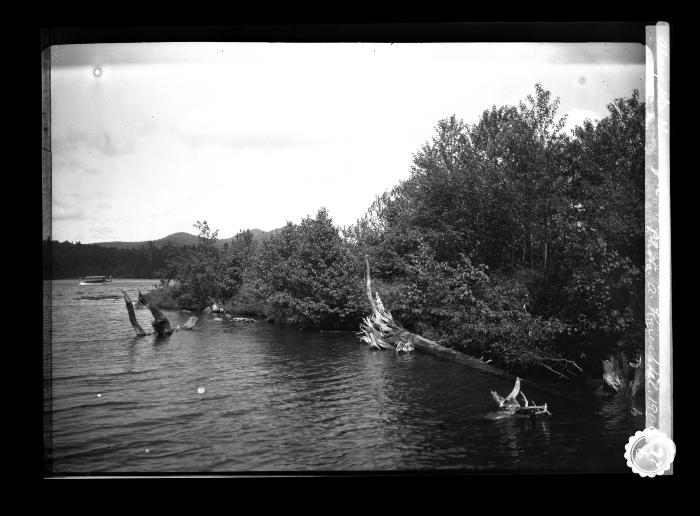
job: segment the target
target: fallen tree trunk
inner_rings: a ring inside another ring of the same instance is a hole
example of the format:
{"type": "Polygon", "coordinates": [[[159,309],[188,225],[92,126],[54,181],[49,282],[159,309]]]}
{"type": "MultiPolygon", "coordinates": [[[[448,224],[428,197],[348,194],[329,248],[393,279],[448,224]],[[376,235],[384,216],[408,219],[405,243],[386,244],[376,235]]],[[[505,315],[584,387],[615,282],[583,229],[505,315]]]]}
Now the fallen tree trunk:
{"type": "Polygon", "coordinates": [[[409,352],[415,350],[415,341],[420,337],[406,330],[397,322],[393,318],[390,312],[384,308],[378,293],[375,293],[376,299],[372,296],[371,283],[370,267],[368,258],[366,256],[366,270],[367,294],[372,310],[372,314],[363,320],[363,324],[360,325],[361,329],[361,339],[369,344],[372,349],[395,349],[397,352],[402,351],[409,352]]]}
{"type": "MultiPolygon", "coordinates": [[[[372,296],[369,258],[366,257],[366,276],[367,294],[372,310],[372,314],[364,320],[359,333],[361,340],[369,344],[371,349],[392,349],[413,351],[413,349],[460,363],[483,372],[506,379],[513,380],[513,375],[507,373],[478,359],[465,354],[457,350],[446,347],[424,337],[410,332],[401,326],[384,307],[378,293],[372,296]]],[[[569,396],[556,390],[528,382],[529,388],[559,399],[565,400],[569,404],[575,404],[593,409],[597,408],[594,402],[589,402],[569,396]]]]}
{"type": "Polygon", "coordinates": [[[122,290],[124,297],[131,324],[135,331],[137,336],[141,337],[148,335],[142,328],[138,323],[136,318],[135,313],[132,302],[127,292],[122,290]]]}
{"type": "Polygon", "coordinates": [[[138,300],[151,311],[151,312],[155,320],[151,322],[152,326],[158,337],[170,336],[174,331],[171,327],[168,319],[151,303],[147,303],[140,291],[138,293],[138,300]]]}

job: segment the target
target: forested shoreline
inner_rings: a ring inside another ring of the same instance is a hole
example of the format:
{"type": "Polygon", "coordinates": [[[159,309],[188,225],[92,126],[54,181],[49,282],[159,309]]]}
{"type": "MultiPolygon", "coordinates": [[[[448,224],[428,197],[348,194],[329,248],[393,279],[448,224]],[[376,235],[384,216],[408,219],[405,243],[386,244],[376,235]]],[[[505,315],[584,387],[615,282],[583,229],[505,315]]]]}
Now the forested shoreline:
{"type": "Polygon", "coordinates": [[[187,252],[187,246],[174,246],[169,244],[159,247],[150,242],[142,248],[134,249],[121,249],[91,244],[51,241],[45,240],[42,248],[43,260],[43,279],[61,279],[76,278],[92,275],[108,275],[121,278],[147,279],[160,278],[167,274],[168,264],[178,253],[187,252]]]}
{"type": "MultiPolygon", "coordinates": [[[[608,115],[596,124],[587,121],[568,135],[557,113],[559,101],[538,84],[534,93],[517,106],[491,107],[473,126],[452,116],[438,122],[432,139],[415,153],[409,178],[378,197],[359,221],[350,227],[337,228],[325,208],[261,242],[255,242],[250,231],[239,233],[224,250],[215,246],[219,234],[204,221],[196,223],[201,243],[188,248],[146,248],[123,254],[108,249],[95,250],[95,264],[103,257],[114,260],[111,275],[139,277],[148,272],[161,279],[163,285],[149,294],[161,307],[201,310],[215,299],[233,313],[258,316],[304,328],[354,331],[370,309],[363,283],[365,257],[370,261],[375,287],[395,318],[409,330],[512,371],[548,371],[560,377],[571,375],[555,367],[558,361],[573,360],[588,374],[598,374],[602,359],[622,353],[629,357],[643,353],[644,261],[644,145],[645,107],[637,91],[608,105],[608,115]]],[[[72,264],[61,243],[51,248],[54,270],[61,251],[60,270],[72,273],[79,265],[81,274],[105,274],[84,264],[72,264]]]]}

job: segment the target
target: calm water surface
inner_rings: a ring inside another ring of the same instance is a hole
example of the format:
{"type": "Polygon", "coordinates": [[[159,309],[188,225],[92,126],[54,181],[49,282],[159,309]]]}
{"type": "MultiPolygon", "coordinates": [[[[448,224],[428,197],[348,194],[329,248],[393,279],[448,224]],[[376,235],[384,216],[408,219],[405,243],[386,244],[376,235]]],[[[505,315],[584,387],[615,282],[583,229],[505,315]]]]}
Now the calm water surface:
{"type": "MultiPolygon", "coordinates": [[[[169,339],[135,338],[122,298],[89,299],[85,297],[119,296],[124,288],[135,301],[137,290],[150,290],[154,280],[118,280],[102,285],[79,286],[78,280],[52,281],[51,354],[46,357],[51,376],[46,383],[45,417],[47,422],[49,457],[54,473],[306,471],[431,470],[446,469],[488,471],[628,471],[623,455],[628,438],[644,423],[630,414],[630,408],[591,393],[595,409],[573,408],[560,401],[548,400],[553,417],[532,422],[526,419],[490,419],[495,405],[488,391],[495,390],[504,395],[512,389],[512,382],[424,354],[408,355],[371,351],[352,333],[301,332],[259,321],[253,324],[215,320],[215,314],[203,315],[193,330],[176,332],[169,339]]],[[[164,311],[174,327],[193,315],[186,312],[164,311]]],[[[145,309],[135,311],[141,326],[150,332],[151,313],[145,309]]],[[[526,381],[522,389],[539,403],[547,401],[528,391],[526,381]]]]}

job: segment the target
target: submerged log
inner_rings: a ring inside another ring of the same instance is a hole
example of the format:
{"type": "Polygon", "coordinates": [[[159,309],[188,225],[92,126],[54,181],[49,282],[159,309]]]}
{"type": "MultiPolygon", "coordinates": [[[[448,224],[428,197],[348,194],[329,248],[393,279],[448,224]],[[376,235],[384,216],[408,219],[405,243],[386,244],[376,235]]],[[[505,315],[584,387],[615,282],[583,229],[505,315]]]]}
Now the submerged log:
{"type": "Polygon", "coordinates": [[[141,337],[148,335],[140,326],[137,321],[133,305],[127,292],[122,290],[124,297],[131,324],[135,331],[137,336],[141,337]]]}
{"type": "Polygon", "coordinates": [[[158,337],[170,336],[174,331],[171,327],[168,319],[151,303],[147,303],[140,291],[138,293],[138,300],[151,311],[154,319],[151,323],[158,337]]]}

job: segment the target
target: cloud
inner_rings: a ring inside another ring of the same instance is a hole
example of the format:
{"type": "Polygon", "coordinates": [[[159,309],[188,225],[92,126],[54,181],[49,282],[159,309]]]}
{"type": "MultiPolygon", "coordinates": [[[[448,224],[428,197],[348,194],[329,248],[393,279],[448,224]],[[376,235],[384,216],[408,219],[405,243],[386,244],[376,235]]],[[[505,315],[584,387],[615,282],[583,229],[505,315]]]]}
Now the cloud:
{"type": "Polygon", "coordinates": [[[221,127],[214,130],[199,125],[185,128],[179,127],[174,128],[173,132],[189,145],[193,147],[208,145],[216,145],[232,149],[289,149],[314,145],[318,143],[317,139],[305,138],[298,135],[276,134],[272,131],[261,132],[248,130],[242,133],[240,127],[221,127]]]}
{"type": "Polygon", "coordinates": [[[85,214],[83,210],[79,208],[75,207],[67,207],[55,202],[52,208],[52,216],[53,220],[70,220],[81,219],[85,218],[85,214]]]}
{"type": "Polygon", "coordinates": [[[116,233],[116,231],[113,227],[107,226],[94,226],[89,229],[89,234],[92,236],[101,238],[103,235],[107,235],[116,233]]]}
{"type": "Polygon", "coordinates": [[[98,175],[102,172],[100,169],[92,165],[90,165],[78,160],[70,158],[61,158],[59,154],[55,160],[52,168],[54,173],[64,172],[70,174],[76,174],[85,173],[91,175],[98,175]]]}
{"type": "Polygon", "coordinates": [[[52,63],[52,80],[53,196],[65,202],[55,208],[59,218],[87,216],[81,220],[61,220],[56,226],[63,238],[87,240],[90,229],[103,225],[116,229],[108,238],[130,241],[158,238],[175,231],[192,231],[192,221],[207,217],[228,236],[245,227],[274,228],[312,213],[326,203],[338,224],[352,223],[371,203],[375,195],[403,180],[409,173],[412,155],[431,136],[436,121],[453,113],[471,123],[490,105],[517,105],[538,81],[562,100],[559,113],[569,115],[567,129],[582,123],[584,119],[606,116],[605,104],[643,84],[644,66],[629,65],[624,49],[565,46],[559,44],[455,45],[357,45],[191,44],[136,46],[98,45],[59,47],[52,63]],[[446,80],[435,82],[430,74],[416,74],[416,70],[441,70],[446,80]],[[91,72],[96,65],[104,70],[99,80],[91,72]]]}
{"type": "MultiPolygon", "coordinates": [[[[62,131],[55,131],[52,135],[52,150],[55,152],[77,147],[81,144],[96,149],[101,153],[108,156],[114,156],[133,153],[136,149],[134,138],[122,136],[113,137],[108,131],[104,130],[89,131],[71,127],[62,131]]],[[[86,166],[71,160],[70,164],[81,166],[87,172],[93,174],[99,173],[99,170],[94,167],[86,166]]]]}

